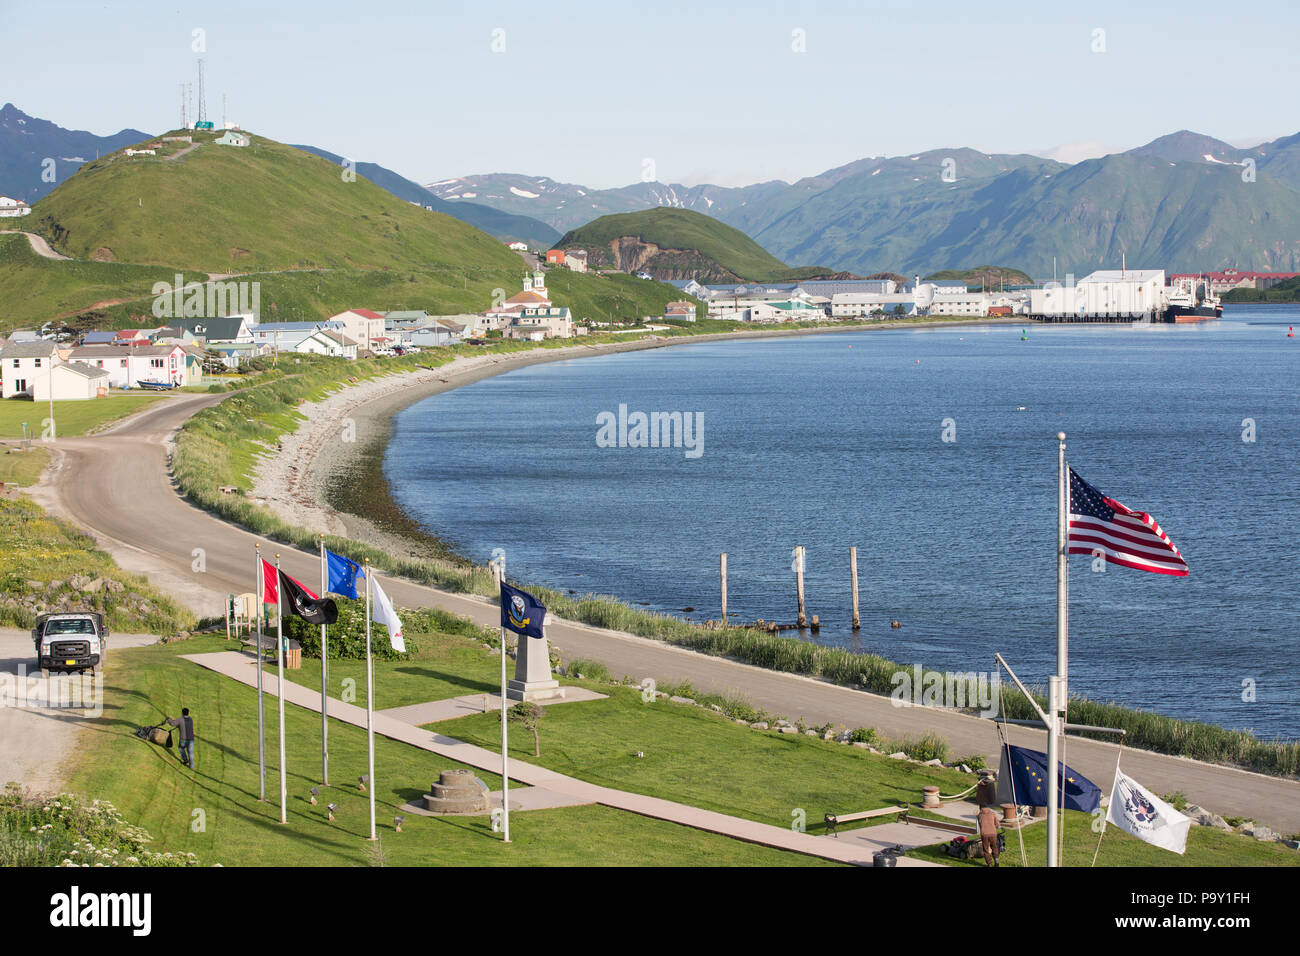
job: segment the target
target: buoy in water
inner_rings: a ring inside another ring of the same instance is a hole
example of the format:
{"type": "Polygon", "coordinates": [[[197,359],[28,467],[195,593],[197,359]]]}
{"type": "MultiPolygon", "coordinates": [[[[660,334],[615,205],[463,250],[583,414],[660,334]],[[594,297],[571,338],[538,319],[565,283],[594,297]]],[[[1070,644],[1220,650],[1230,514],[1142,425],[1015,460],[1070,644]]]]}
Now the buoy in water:
{"type": "Polygon", "coordinates": [[[1288,337],[1293,338],[1294,336],[1294,332],[1293,327],[1289,327],[1288,332],[1288,337]]]}

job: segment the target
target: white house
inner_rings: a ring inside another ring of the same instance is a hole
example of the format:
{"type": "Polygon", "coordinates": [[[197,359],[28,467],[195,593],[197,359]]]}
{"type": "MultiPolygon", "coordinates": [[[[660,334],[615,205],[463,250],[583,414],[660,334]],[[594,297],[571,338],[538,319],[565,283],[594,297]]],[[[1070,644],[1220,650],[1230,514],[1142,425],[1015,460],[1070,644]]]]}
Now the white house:
{"type": "Polygon", "coordinates": [[[0,195],[0,217],[20,217],[30,214],[32,208],[25,202],[0,195]]]}
{"type": "Polygon", "coordinates": [[[101,345],[83,346],[69,350],[68,361],[82,363],[108,372],[110,386],[117,388],[134,388],[143,382],[175,384],[181,386],[193,384],[191,368],[185,348],[179,344],[167,345],[133,346],[101,345]]]}
{"type": "Polygon", "coordinates": [[[573,325],[569,308],[548,305],[544,307],[526,307],[503,329],[504,337],[514,339],[538,340],[539,338],[568,338],[573,336],[573,325]]]}
{"type": "Polygon", "coordinates": [[[357,356],[357,343],[338,330],[326,329],[317,329],[294,346],[293,351],[297,352],[345,358],[354,360],[357,356]]]}
{"type": "Polygon", "coordinates": [[[37,379],[49,377],[50,369],[59,362],[56,344],[47,341],[29,342],[15,342],[11,340],[0,355],[0,364],[2,368],[2,388],[0,394],[5,399],[32,394],[37,379]]]}
{"type": "Polygon", "coordinates": [[[564,263],[566,267],[572,271],[583,273],[587,272],[588,266],[588,253],[584,250],[574,250],[570,251],[566,251],[564,263]]]}
{"type": "Polygon", "coordinates": [[[305,339],[320,329],[328,329],[346,332],[343,322],[332,321],[262,323],[251,326],[250,330],[254,344],[264,346],[273,351],[292,351],[305,339]]]}
{"type": "Polygon", "coordinates": [[[53,366],[52,375],[37,376],[31,383],[32,397],[35,402],[49,402],[52,387],[54,401],[87,400],[106,396],[110,387],[109,372],[105,369],[93,367],[80,362],[60,363],[53,366]]]}
{"type": "Polygon", "coordinates": [[[231,129],[227,129],[225,133],[213,142],[217,145],[225,145],[239,147],[248,147],[252,141],[247,134],[231,129]]]}

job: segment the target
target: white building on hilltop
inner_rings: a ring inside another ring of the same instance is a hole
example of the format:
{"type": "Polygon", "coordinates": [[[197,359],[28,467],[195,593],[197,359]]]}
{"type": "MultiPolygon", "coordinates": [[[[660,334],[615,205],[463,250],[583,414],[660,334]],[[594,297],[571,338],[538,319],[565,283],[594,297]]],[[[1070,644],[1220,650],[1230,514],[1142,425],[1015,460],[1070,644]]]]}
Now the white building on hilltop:
{"type": "Polygon", "coordinates": [[[0,196],[0,217],[16,218],[17,217],[25,216],[31,213],[31,208],[25,201],[13,199],[5,196],[0,196]]]}

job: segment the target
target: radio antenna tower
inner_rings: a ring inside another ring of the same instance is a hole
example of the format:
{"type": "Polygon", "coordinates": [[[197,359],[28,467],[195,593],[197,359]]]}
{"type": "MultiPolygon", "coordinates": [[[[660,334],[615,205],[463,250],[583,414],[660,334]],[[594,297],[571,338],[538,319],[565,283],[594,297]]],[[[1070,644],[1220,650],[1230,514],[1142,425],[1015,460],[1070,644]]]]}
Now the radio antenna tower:
{"type": "Polygon", "coordinates": [[[199,128],[206,128],[207,117],[206,112],[204,80],[203,59],[198,59],[198,88],[197,121],[199,128]]]}
{"type": "Polygon", "coordinates": [[[186,84],[182,82],[179,84],[180,88],[180,129],[187,128],[187,107],[186,84]]]}

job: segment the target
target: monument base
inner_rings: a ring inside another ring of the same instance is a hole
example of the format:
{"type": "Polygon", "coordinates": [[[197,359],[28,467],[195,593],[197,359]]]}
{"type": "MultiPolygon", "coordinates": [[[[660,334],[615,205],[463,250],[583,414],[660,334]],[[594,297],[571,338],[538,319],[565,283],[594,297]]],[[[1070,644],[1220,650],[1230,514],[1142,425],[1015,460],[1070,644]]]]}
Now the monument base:
{"type": "Polygon", "coordinates": [[[510,681],[507,688],[507,699],[514,701],[533,701],[560,699],[565,697],[565,690],[556,680],[534,681],[521,681],[516,679],[510,681]]]}

